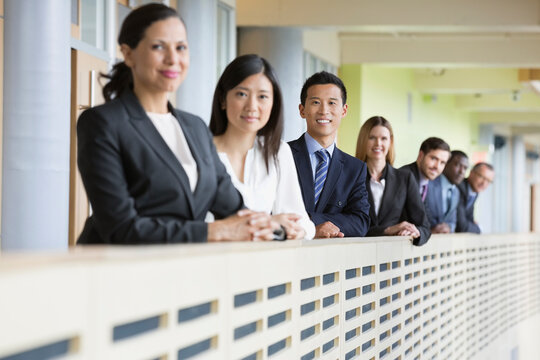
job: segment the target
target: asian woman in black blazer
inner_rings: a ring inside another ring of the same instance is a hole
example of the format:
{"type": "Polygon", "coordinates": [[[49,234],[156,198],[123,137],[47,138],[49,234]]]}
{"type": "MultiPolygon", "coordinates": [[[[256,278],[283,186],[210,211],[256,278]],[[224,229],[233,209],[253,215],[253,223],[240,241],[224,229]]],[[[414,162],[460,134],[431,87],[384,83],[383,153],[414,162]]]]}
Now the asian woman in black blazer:
{"type": "Polygon", "coordinates": [[[411,173],[396,169],[392,165],[395,157],[393,132],[390,123],[384,118],[377,115],[367,120],[361,128],[358,138],[356,152],[356,157],[367,163],[369,174],[366,178],[366,185],[370,207],[371,224],[366,236],[391,236],[396,235],[413,237],[413,245],[422,245],[426,243],[431,235],[429,225],[415,179],[411,173]]]}
{"type": "Polygon", "coordinates": [[[273,232],[269,215],[244,209],[242,197],[234,187],[216,152],[210,132],[204,122],[196,116],[173,108],[167,99],[169,93],[175,91],[185,78],[189,65],[189,52],[185,26],[175,10],[164,5],[154,3],[137,8],[128,15],[122,25],[118,40],[124,59],[113,67],[103,91],[106,103],[86,111],[80,116],[77,127],[78,143],[78,165],[93,212],[86,223],[77,243],[84,244],[145,244],[245,240],[272,240],[273,232]],[[210,209],[216,216],[216,222],[206,223],[205,216],[210,209]]]}

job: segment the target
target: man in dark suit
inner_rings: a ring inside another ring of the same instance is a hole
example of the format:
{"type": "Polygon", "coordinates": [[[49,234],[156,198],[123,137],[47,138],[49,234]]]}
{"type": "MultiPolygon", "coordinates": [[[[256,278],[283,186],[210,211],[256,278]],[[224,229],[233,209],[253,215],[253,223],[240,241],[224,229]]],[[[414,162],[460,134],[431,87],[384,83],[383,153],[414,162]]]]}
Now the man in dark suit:
{"type": "Polygon", "coordinates": [[[420,194],[424,203],[428,192],[430,182],[436,179],[442,172],[450,156],[450,146],[443,140],[436,137],[430,137],[422,142],[416,161],[400,168],[400,169],[408,171],[412,173],[419,187],[420,194]]]}
{"type": "Polygon", "coordinates": [[[456,232],[465,232],[480,233],[481,231],[478,225],[474,219],[474,205],[478,197],[478,194],[483,191],[493,182],[494,174],[493,166],[487,163],[481,162],[475,165],[471,171],[468,178],[459,184],[458,187],[460,194],[460,200],[457,212],[457,223],[456,232]]]}
{"type": "Polygon", "coordinates": [[[426,200],[426,207],[429,208],[428,213],[432,233],[451,233],[455,232],[457,221],[457,210],[459,202],[459,191],[456,186],[463,181],[468,166],[468,156],[463,152],[455,149],[451,154],[450,158],[443,171],[442,175],[430,183],[430,190],[427,195],[426,200]]]}
{"type": "Polygon", "coordinates": [[[306,210],[316,226],[316,238],[343,237],[363,237],[369,228],[369,204],[365,183],[367,168],[365,163],[339,150],[335,144],[335,139],[341,120],[347,113],[346,90],[341,80],[335,75],[323,71],[313,75],[304,83],[301,93],[301,103],[299,107],[301,117],[307,120],[307,132],[296,140],[289,142],[295,162],[306,210]]]}

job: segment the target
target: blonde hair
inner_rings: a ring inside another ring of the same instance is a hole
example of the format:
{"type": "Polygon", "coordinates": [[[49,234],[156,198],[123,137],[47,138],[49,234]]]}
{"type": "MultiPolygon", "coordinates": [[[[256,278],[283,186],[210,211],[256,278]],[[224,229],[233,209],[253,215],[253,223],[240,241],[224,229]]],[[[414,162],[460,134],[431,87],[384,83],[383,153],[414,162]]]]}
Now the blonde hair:
{"type": "Polygon", "coordinates": [[[381,116],[374,116],[365,121],[360,130],[358,137],[356,149],[356,158],[357,158],[365,162],[367,161],[367,142],[371,131],[374,127],[378,126],[382,126],[388,129],[390,133],[390,146],[387,153],[386,158],[386,162],[393,166],[395,157],[394,140],[393,131],[390,122],[381,116]]]}

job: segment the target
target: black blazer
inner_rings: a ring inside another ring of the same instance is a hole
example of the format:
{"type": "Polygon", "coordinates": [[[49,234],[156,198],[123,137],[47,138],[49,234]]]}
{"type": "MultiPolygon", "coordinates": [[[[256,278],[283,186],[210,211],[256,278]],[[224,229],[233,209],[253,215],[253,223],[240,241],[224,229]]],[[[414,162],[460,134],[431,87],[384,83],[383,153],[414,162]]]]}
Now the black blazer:
{"type": "Polygon", "coordinates": [[[369,183],[371,178],[366,178],[366,185],[369,194],[371,225],[368,232],[368,236],[385,236],[384,231],[387,227],[395,225],[403,221],[407,221],[415,225],[418,229],[420,233],[420,237],[413,240],[414,245],[422,245],[426,243],[430,237],[431,233],[428,220],[425,214],[424,207],[422,203],[417,184],[412,174],[408,171],[395,169],[388,163],[385,168],[385,188],[382,197],[378,215],[375,214],[373,199],[369,183]]]}
{"type": "Polygon", "coordinates": [[[474,205],[478,197],[477,196],[471,206],[467,208],[468,193],[470,186],[468,183],[468,179],[464,179],[458,186],[460,196],[457,211],[457,219],[456,232],[462,232],[479,233],[481,232],[479,226],[475,223],[474,218],[474,205]]]}
{"type": "MultiPolygon", "coordinates": [[[[416,182],[417,182],[417,187],[419,194],[420,192],[419,186],[420,178],[420,171],[418,167],[416,162],[415,162],[408,164],[401,167],[400,170],[408,171],[412,173],[416,182]]],[[[426,206],[426,201],[430,190],[430,186],[432,182],[433,181],[428,181],[428,187],[425,199],[423,200],[424,208],[428,220],[428,222],[431,217],[430,210],[428,206],[426,206]]]]}
{"type": "Polygon", "coordinates": [[[120,97],[108,103],[85,111],[79,118],[77,126],[78,144],[78,165],[93,212],[86,222],[78,243],[146,244],[161,243],[202,242],[207,239],[207,225],[204,220],[207,213],[210,209],[218,219],[233,214],[243,206],[242,197],[234,187],[216,152],[209,129],[201,119],[191,114],[174,109],[169,105],[169,110],[178,119],[198,168],[198,182],[195,190],[192,194],[187,176],[181,165],[150,120],[133,92],[129,91],[120,97]]]}
{"type": "Polygon", "coordinates": [[[364,237],[369,227],[369,206],[365,184],[365,180],[367,168],[365,163],[343,152],[335,147],[330,163],[325,184],[316,207],[314,203],[314,182],[310,159],[304,136],[303,134],[299,139],[289,142],[295,162],[306,210],[315,225],[329,221],[336,225],[346,237],[364,237]]]}

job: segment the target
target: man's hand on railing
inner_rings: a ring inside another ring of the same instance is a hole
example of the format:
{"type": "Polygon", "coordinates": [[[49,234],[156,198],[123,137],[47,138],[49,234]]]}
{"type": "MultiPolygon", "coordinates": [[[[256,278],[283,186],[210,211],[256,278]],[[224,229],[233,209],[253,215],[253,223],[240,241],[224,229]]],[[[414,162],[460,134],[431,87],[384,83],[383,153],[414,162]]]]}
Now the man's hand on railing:
{"type": "Polygon", "coordinates": [[[316,231],[315,238],[331,238],[344,237],[344,235],[336,225],[329,221],[320,224],[316,226],[316,231]]]}
{"type": "Polygon", "coordinates": [[[389,227],[385,229],[384,234],[386,235],[393,236],[397,235],[398,236],[411,236],[414,238],[420,237],[420,233],[416,226],[406,221],[397,224],[389,227]]]}

